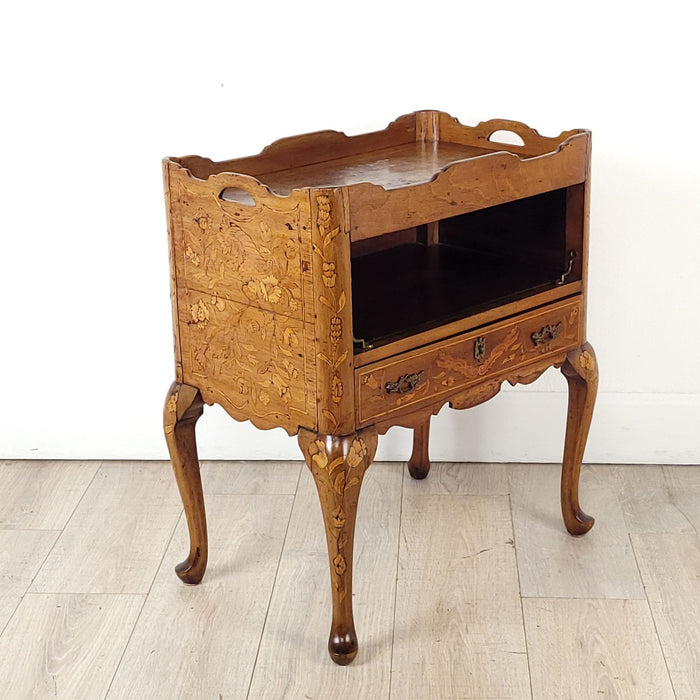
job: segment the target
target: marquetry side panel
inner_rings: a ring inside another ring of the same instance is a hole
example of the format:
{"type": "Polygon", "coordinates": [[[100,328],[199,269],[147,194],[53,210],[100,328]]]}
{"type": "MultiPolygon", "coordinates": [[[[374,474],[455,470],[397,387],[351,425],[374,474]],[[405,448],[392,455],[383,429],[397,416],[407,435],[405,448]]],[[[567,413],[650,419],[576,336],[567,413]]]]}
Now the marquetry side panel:
{"type": "Polygon", "coordinates": [[[248,178],[225,174],[202,181],[190,176],[188,171],[174,164],[169,164],[169,180],[172,238],[178,283],[188,288],[215,293],[221,297],[300,319],[305,319],[304,257],[308,258],[310,235],[308,228],[308,198],[298,193],[285,197],[275,197],[248,178]],[[219,195],[228,187],[237,187],[252,194],[249,205],[224,200],[219,195]]]}
{"type": "Polygon", "coordinates": [[[179,325],[183,339],[184,383],[197,387],[206,403],[219,403],[236,420],[250,420],[259,428],[282,427],[294,435],[299,425],[314,427],[315,423],[315,368],[313,327],[296,319],[225,299],[216,295],[182,288],[178,295],[179,325]]]}
{"type": "Polygon", "coordinates": [[[325,434],[344,435],[354,431],[354,401],[351,293],[350,244],[349,231],[345,222],[342,191],[330,190],[311,190],[312,238],[313,257],[312,261],[315,313],[316,355],[318,406],[318,431],[325,434]]]}
{"type": "Polygon", "coordinates": [[[198,388],[207,403],[220,403],[235,420],[251,420],[258,428],[282,427],[294,435],[300,425],[312,429],[316,426],[315,388],[316,384],[311,266],[311,240],[308,195],[297,193],[285,198],[275,197],[251,178],[227,173],[210,177],[206,182],[192,177],[187,170],[167,160],[165,166],[170,226],[171,268],[174,292],[173,302],[182,381],[198,388]],[[222,200],[220,192],[229,187],[239,188],[248,194],[249,204],[222,200]]]}

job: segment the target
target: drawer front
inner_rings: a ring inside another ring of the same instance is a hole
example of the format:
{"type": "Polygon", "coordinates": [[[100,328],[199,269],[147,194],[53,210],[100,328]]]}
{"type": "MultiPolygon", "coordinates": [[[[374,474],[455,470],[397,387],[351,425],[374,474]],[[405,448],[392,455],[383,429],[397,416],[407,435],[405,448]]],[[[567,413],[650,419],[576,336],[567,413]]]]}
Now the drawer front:
{"type": "Polygon", "coordinates": [[[578,298],[557,303],[481,329],[357,369],[355,373],[358,425],[366,425],[407,408],[414,411],[422,403],[455,393],[459,390],[491,378],[508,375],[512,371],[528,364],[579,346],[582,341],[581,302],[578,298]]]}

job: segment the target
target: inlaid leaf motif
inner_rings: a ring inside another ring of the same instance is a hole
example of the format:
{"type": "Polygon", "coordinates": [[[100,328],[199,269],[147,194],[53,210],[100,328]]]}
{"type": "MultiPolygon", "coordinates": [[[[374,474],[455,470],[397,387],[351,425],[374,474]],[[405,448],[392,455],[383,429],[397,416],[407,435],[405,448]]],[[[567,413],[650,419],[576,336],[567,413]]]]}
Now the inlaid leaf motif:
{"type": "Polygon", "coordinates": [[[346,478],[344,472],[340,472],[340,473],[336,475],[333,485],[333,488],[335,492],[341,495],[343,494],[345,486],[345,482],[346,478]]]}

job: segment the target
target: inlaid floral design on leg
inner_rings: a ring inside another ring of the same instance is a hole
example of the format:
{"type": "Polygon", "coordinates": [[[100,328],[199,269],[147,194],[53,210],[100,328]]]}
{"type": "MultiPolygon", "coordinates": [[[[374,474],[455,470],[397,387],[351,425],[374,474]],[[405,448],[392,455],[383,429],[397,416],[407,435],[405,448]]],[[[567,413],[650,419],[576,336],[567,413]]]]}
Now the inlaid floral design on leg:
{"type": "Polygon", "coordinates": [[[377,432],[372,428],[345,436],[328,436],[302,429],[298,436],[299,444],[307,464],[313,475],[319,495],[324,521],[328,550],[332,590],[333,612],[328,648],[332,661],[345,666],[354,659],[358,650],[358,642],[354,624],[352,605],[352,571],[354,534],[359,493],[364,474],[375,454],[377,443],[377,432]]]}

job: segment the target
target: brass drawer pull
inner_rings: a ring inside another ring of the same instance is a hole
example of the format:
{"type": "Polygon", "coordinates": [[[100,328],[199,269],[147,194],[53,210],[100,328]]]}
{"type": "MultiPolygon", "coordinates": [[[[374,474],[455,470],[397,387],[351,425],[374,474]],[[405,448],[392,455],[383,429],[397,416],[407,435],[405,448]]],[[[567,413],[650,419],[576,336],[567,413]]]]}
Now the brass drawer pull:
{"type": "Polygon", "coordinates": [[[477,363],[481,363],[484,359],[486,354],[486,341],[485,337],[481,336],[475,340],[474,345],[474,357],[477,363]]]}
{"type": "Polygon", "coordinates": [[[555,325],[545,325],[541,330],[531,334],[531,338],[536,346],[545,343],[551,342],[559,336],[562,330],[562,323],[560,322],[555,325]]]}
{"type": "Polygon", "coordinates": [[[385,385],[385,389],[387,394],[395,393],[404,394],[414,390],[423,380],[424,371],[420,370],[419,372],[411,374],[406,374],[401,376],[394,382],[387,382],[385,385]]]}

